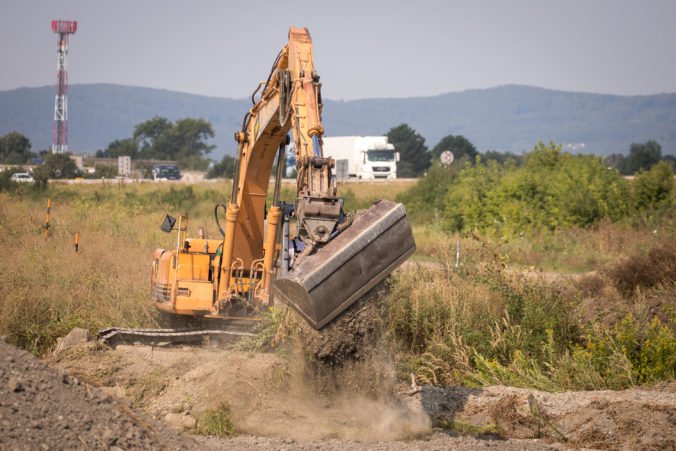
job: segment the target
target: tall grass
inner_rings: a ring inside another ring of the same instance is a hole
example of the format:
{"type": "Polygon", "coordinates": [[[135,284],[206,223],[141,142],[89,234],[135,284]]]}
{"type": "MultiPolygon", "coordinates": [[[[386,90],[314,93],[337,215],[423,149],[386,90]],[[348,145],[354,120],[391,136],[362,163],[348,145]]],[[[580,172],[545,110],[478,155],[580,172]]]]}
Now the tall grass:
{"type": "MultiPolygon", "coordinates": [[[[660,259],[651,272],[661,274],[661,279],[651,278],[652,283],[642,287],[663,298],[660,303],[654,303],[648,314],[640,314],[637,306],[644,298],[640,291],[623,295],[614,286],[600,287],[587,296],[586,302],[611,303],[607,308],[626,311],[621,320],[608,325],[586,310],[579,308],[584,295],[574,282],[566,279],[552,279],[508,269],[500,247],[479,239],[463,239],[461,245],[465,254],[457,267],[452,242],[441,242],[436,254],[437,264],[418,264],[414,270],[399,273],[392,286],[389,299],[388,323],[405,374],[412,372],[423,382],[441,385],[458,384],[478,385],[504,384],[548,390],[622,388],[658,380],[672,380],[676,375],[676,343],[673,313],[676,306],[674,280],[670,272],[676,259],[676,247],[662,242],[660,259]]],[[[610,266],[604,273],[620,273],[639,257],[610,266]]],[[[609,278],[600,285],[614,283],[609,278]]]]}
{"type": "Polygon", "coordinates": [[[209,224],[214,237],[216,232],[209,214],[216,197],[213,190],[200,188],[109,185],[98,186],[54,187],[42,196],[0,195],[0,284],[3,294],[0,300],[0,332],[17,345],[38,354],[52,347],[56,339],[75,327],[84,327],[93,332],[100,328],[113,325],[133,327],[156,325],[156,313],[149,301],[149,283],[151,256],[155,247],[172,247],[175,238],[160,231],[159,226],[166,212],[189,211],[192,215],[193,232],[201,224],[209,224]],[[44,238],[43,227],[47,196],[53,199],[49,237],[44,238]],[[75,253],[74,236],[79,233],[79,253],[75,253]]]}
{"type": "MultiPolygon", "coordinates": [[[[503,383],[554,390],[570,388],[618,388],[675,377],[674,314],[676,310],[676,287],[673,282],[674,236],[668,222],[656,231],[643,225],[601,222],[588,229],[565,229],[504,241],[489,241],[476,235],[451,236],[435,223],[413,225],[420,257],[391,280],[387,317],[390,335],[398,350],[402,372],[416,374],[420,381],[442,385],[503,383]],[[555,270],[600,271],[575,283],[531,270],[523,272],[521,267],[542,266],[555,270]],[[651,247],[665,251],[645,253],[651,247]],[[624,277],[649,273],[650,277],[624,277]],[[460,260],[455,258],[460,243],[460,260]]],[[[157,322],[156,312],[148,298],[151,255],[155,247],[173,247],[175,236],[162,233],[158,227],[166,213],[189,213],[192,235],[201,225],[212,238],[218,236],[212,217],[214,203],[227,202],[229,186],[168,184],[110,185],[50,186],[46,192],[0,193],[0,333],[16,344],[39,355],[54,346],[56,339],[75,327],[84,327],[93,332],[104,326],[154,326],[157,322]],[[42,228],[47,198],[53,199],[51,236],[45,240],[42,228]],[[80,235],[80,253],[74,252],[73,235],[80,235]]],[[[406,184],[344,184],[347,209],[365,208],[376,198],[393,198],[406,184]]],[[[290,201],[294,194],[293,186],[283,186],[282,197],[290,201]]]]}

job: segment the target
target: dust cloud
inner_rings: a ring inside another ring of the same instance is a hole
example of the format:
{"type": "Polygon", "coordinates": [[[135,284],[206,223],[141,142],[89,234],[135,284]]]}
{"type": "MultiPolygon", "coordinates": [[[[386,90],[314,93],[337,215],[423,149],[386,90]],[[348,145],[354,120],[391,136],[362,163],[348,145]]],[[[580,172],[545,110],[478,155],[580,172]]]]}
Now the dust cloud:
{"type": "Polygon", "coordinates": [[[381,323],[386,295],[386,288],[381,283],[338,319],[318,333],[300,320],[293,327],[296,331],[281,351],[287,355],[285,378],[279,381],[281,385],[276,402],[285,405],[281,412],[271,409],[267,412],[258,412],[254,417],[241,419],[239,424],[248,432],[263,435],[283,435],[299,441],[333,438],[362,441],[375,441],[408,439],[425,435],[431,431],[431,420],[425,412],[412,410],[402,403],[396,393],[396,370],[387,341],[383,339],[381,323]]]}

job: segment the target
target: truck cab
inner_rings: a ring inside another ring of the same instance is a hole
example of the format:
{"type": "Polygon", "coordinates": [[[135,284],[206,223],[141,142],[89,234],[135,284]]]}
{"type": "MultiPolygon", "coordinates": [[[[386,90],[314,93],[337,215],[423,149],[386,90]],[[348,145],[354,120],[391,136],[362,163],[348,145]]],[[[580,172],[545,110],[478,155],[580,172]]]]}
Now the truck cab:
{"type": "Polygon", "coordinates": [[[366,180],[381,179],[397,179],[397,163],[399,159],[399,155],[393,144],[389,143],[387,136],[341,136],[324,138],[324,149],[325,155],[333,157],[336,162],[336,173],[339,179],[348,177],[366,180]]]}
{"type": "Polygon", "coordinates": [[[362,152],[363,165],[360,178],[365,179],[377,179],[381,178],[392,179],[396,179],[396,164],[399,160],[399,155],[392,144],[387,143],[383,146],[374,145],[372,148],[368,148],[362,152]]]}

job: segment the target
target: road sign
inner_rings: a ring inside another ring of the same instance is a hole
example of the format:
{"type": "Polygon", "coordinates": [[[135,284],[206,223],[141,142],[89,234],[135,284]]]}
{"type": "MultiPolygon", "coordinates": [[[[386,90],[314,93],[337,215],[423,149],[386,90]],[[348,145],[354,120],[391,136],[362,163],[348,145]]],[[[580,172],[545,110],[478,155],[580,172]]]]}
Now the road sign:
{"type": "Polygon", "coordinates": [[[441,163],[445,165],[449,165],[454,161],[454,157],[453,153],[449,150],[443,151],[440,156],[441,162],[441,163]]]}
{"type": "Polygon", "coordinates": [[[128,156],[118,156],[118,172],[119,176],[125,177],[129,177],[131,174],[131,158],[128,156]]]}

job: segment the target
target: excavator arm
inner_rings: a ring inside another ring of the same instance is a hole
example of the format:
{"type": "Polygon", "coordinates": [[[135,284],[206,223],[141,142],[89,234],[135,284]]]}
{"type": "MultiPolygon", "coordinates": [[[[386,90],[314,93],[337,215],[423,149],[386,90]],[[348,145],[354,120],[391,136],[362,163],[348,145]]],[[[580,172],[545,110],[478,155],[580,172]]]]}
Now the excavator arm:
{"type": "Polygon", "coordinates": [[[281,217],[281,210],[278,204],[281,174],[277,174],[272,205],[267,214],[268,233],[265,241],[264,221],[266,197],[273,165],[276,155],[278,171],[282,169],[284,149],[291,130],[296,154],[298,198],[296,215],[299,225],[299,233],[310,248],[327,242],[339,219],[342,209],[342,200],[335,196],[335,187],[332,175],[333,159],[322,157],[321,142],[323,131],[321,123],[321,101],[319,77],[314,68],[311,36],[306,28],[290,28],[289,42],[280,52],[266,81],[260,84],[251,100],[261,90],[260,97],[244,118],[242,130],[234,135],[238,145],[236,171],[230,203],[227,208],[222,271],[219,292],[221,298],[226,298],[232,290],[230,276],[234,259],[240,259],[244,267],[248,268],[258,259],[264,258],[263,290],[269,290],[272,277],[277,232],[281,217]]]}

